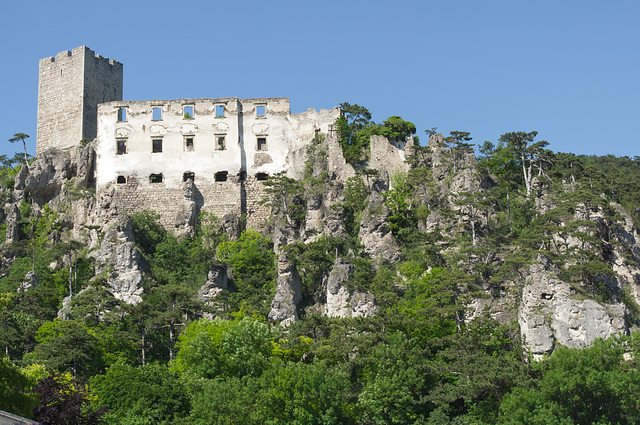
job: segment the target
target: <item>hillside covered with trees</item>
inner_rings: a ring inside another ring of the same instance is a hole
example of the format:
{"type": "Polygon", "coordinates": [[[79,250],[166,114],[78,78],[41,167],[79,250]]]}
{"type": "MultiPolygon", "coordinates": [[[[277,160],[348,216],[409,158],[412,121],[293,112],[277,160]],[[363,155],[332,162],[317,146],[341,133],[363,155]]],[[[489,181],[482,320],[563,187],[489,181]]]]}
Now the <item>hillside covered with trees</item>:
{"type": "Polygon", "coordinates": [[[243,217],[217,217],[202,212],[194,232],[178,235],[160,225],[156,212],[148,211],[122,216],[105,207],[109,200],[97,199],[91,180],[92,142],[69,152],[52,152],[30,161],[24,153],[1,159],[0,180],[2,256],[0,266],[0,409],[51,424],[578,424],[640,424],[640,334],[634,332],[640,320],[640,157],[588,156],[556,152],[533,131],[506,132],[496,141],[474,145],[471,133],[456,130],[447,135],[428,130],[423,146],[415,135],[416,126],[395,115],[376,125],[365,107],[343,103],[336,136],[318,134],[305,153],[306,161],[302,175],[277,174],[265,182],[263,204],[273,212],[260,228],[245,228],[243,217]],[[374,160],[373,144],[382,140],[404,160],[395,169],[374,160]],[[327,164],[341,160],[338,172],[327,164]]]}

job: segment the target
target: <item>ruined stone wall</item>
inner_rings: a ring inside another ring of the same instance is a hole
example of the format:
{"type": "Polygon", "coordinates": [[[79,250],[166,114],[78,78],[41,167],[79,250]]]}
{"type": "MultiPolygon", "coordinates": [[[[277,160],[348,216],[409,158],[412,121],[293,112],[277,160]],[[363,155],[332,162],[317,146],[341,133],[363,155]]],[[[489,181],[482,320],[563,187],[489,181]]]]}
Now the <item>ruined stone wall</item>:
{"type": "Polygon", "coordinates": [[[246,181],[242,182],[236,177],[224,182],[209,182],[203,183],[195,182],[193,199],[186,196],[186,182],[178,187],[169,187],[161,183],[150,184],[144,179],[133,178],[129,179],[125,184],[116,184],[111,187],[111,196],[101,199],[108,199],[110,203],[109,208],[114,208],[119,214],[129,214],[146,210],[150,210],[158,213],[162,225],[168,230],[173,230],[185,224],[183,211],[189,208],[191,201],[195,202],[195,215],[197,216],[202,212],[212,213],[220,218],[228,214],[233,214],[240,218],[244,213],[247,227],[260,228],[262,224],[270,215],[270,208],[259,204],[264,196],[264,183],[253,177],[248,177],[246,181]]]}
{"type": "Polygon", "coordinates": [[[226,98],[208,99],[189,99],[110,102],[98,106],[98,143],[96,147],[96,183],[98,195],[113,190],[114,206],[127,213],[148,209],[159,213],[163,225],[168,229],[181,225],[190,202],[195,201],[197,212],[206,211],[221,217],[227,214],[245,215],[248,227],[258,227],[269,217],[270,209],[259,204],[264,196],[263,179],[273,174],[305,165],[300,155],[292,155],[293,149],[303,155],[305,146],[310,145],[316,135],[329,132],[339,113],[338,108],[290,115],[288,98],[264,98],[248,99],[226,98]],[[197,200],[185,199],[185,179],[193,179],[197,200]],[[217,145],[219,137],[224,137],[224,147],[217,145]],[[161,149],[154,149],[154,141],[161,145],[161,149]]]}
{"type": "Polygon", "coordinates": [[[409,142],[405,141],[389,141],[383,136],[371,135],[370,146],[371,155],[367,167],[378,170],[386,170],[389,174],[406,173],[409,171],[409,165],[405,162],[406,156],[405,148],[407,144],[413,145],[413,139],[409,137],[409,142]]]}
{"type": "Polygon", "coordinates": [[[65,148],[78,145],[83,137],[90,139],[96,138],[96,111],[98,103],[122,99],[123,64],[97,55],[85,45],[69,51],[60,52],[54,57],[42,58],[39,63],[38,109],[36,147],[37,154],[49,148],[65,148]]]}
{"type": "Polygon", "coordinates": [[[263,180],[262,182],[254,178],[249,178],[245,183],[245,191],[246,199],[245,203],[246,207],[246,226],[249,228],[260,229],[265,221],[270,217],[271,210],[270,206],[260,205],[260,203],[265,196],[263,180]]]}

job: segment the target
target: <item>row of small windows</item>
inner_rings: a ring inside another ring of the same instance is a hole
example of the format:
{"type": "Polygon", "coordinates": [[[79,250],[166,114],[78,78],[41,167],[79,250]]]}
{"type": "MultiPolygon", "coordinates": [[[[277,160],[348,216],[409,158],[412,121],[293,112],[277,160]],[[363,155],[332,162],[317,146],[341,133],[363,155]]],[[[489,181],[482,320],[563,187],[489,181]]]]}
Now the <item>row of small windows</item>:
{"type": "MultiPolygon", "coordinates": [[[[183,119],[194,119],[194,105],[183,105],[183,119]]],[[[156,107],[152,107],[152,121],[161,121],[163,113],[162,107],[158,106],[156,107]]],[[[127,122],[127,108],[123,107],[118,109],[117,114],[117,122],[127,122]]],[[[215,105],[215,114],[216,118],[224,118],[226,109],[224,105],[215,105]]],[[[256,105],[256,117],[266,117],[266,105],[256,105]]]]}
{"type": "MultiPolygon", "coordinates": [[[[128,154],[127,145],[128,139],[116,139],[116,155],[128,154]]],[[[195,149],[195,136],[184,136],[184,151],[191,152],[195,149]]],[[[152,140],[152,153],[163,153],[163,139],[157,138],[152,140]]],[[[215,136],[215,150],[226,150],[226,140],[225,136],[215,136]]],[[[256,151],[267,151],[267,137],[258,137],[256,141],[256,151]]]]}
{"type": "MultiPolygon", "coordinates": [[[[227,181],[228,177],[228,171],[222,171],[214,173],[214,181],[218,182],[222,182],[227,181]]],[[[164,183],[164,177],[162,173],[158,174],[151,174],[149,178],[149,182],[153,184],[160,183],[164,183]]],[[[187,182],[189,180],[195,181],[195,173],[191,172],[185,172],[183,175],[183,182],[187,182]]],[[[268,179],[268,173],[256,173],[256,180],[263,181],[268,179]]],[[[117,184],[127,184],[128,180],[125,176],[121,175],[116,180],[117,184]]],[[[241,171],[238,175],[241,181],[246,180],[246,171],[241,171]]]]}

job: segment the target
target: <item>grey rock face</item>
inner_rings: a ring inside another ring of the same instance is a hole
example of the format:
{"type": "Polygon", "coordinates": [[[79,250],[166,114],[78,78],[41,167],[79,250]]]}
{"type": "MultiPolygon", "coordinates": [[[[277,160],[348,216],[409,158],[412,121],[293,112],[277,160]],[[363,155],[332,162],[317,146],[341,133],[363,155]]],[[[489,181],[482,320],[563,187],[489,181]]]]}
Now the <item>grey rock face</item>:
{"type": "Polygon", "coordinates": [[[198,293],[198,298],[206,302],[210,302],[214,300],[217,295],[223,291],[228,289],[228,278],[227,269],[222,266],[215,266],[208,272],[207,280],[201,287],[198,293]]]}
{"type": "Polygon", "coordinates": [[[96,261],[96,275],[106,274],[107,282],[114,297],[129,304],[136,304],[142,301],[141,295],[143,291],[142,285],[143,274],[146,269],[146,263],[138,250],[133,246],[135,241],[131,219],[127,216],[120,216],[105,232],[103,241],[100,247],[94,254],[96,261]]]}
{"type": "Polygon", "coordinates": [[[396,241],[389,228],[386,219],[388,215],[388,209],[381,194],[377,192],[373,192],[370,197],[368,205],[362,215],[359,231],[359,235],[366,252],[373,258],[378,260],[378,264],[390,264],[399,261],[401,257],[401,251],[396,241]]]}
{"type": "Polygon", "coordinates": [[[276,285],[276,292],[273,300],[271,304],[271,310],[267,318],[272,322],[277,322],[285,326],[289,325],[298,319],[297,306],[302,298],[302,281],[295,268],[291,264],[287,262],[284,255],[279,255],[278,262],[278,275],[276,285]]]}
{"type": "Polygon", "coordinates": [[[32,165],[29,174],[16,179],[16,189],[28,189],[34,201],[39,205],[43,205],[56,197],[61,191],[66,182],[72,179],[77,186],[85,188],[90,186],[93,176],[93,162],[94,152],[90,145],[84,148],[78,147],[66,150],[51,150],[40,153],[32,165]]]}
{"type": "Polygon", "coordinates": [[[342,259],[338,259],[335,264],[331,272],[326,280],[326,298],[325,313],[330,317],[338,317],[342,318],[355,317],[371,317],[377,312],[378,308],[375,304],[375,299],[370,293],[354,290],[349,290],[344,284],[346,281],[351,280],[354,270],[354,266],[343,261],[342,259]]]}
{"type": "Polygon", "coordinates": [[[195,227],[197,216],[197,208],[195,198],[195,186],[192,179],[188,179],[184,187],[184,202],[180,205],[175,221],[176,232],[178,235],[191,234],[191,235],[195,233],[195,227]]]}
{"type": "Polygon", "coordinates": [[[518,316],[522,336],[526,346],[536,358],[551,352],[556,343],[572,348],[583,348],[591,345],[596,338],[605,338],[628,331],[625,320],[625,307],[621,304],[609,304],[603,305],[593,300],[571,298],[571,285],[558,279],[542,264],[536,264],[531,267],[522,292],[522,298],[518,316]]]}
{"type": "Polygon", "coordinates": [[[32,271],[30,271],[26,273],[25,277],[25,281],[21,283],[17,290],[18,293],[23,292],[27,292],[27,291],[36,287],[39,285],[39,281],[38,277],[36,273],[32,271]]]}
{"type": "Polygon", "coordinates": [[[6,232],[6,245],[19,240],[19,232],[18,221],[20,218],[20,212],[16,204],[14,203],[6,205],[6,225],[7,223],[6,232]]]}

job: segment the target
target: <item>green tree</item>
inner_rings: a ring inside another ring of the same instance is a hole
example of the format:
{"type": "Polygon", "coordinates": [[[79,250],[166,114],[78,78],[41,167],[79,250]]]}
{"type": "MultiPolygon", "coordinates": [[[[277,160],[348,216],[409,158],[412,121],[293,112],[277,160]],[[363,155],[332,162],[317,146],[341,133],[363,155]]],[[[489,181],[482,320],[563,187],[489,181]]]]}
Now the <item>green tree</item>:
{"type": "Polygon", "coordinates": [[[12,143],[21,142],[22,142],[24,150],[24,162],[25,166],[29,171],[28,155],[26,145],[26,139],[30,137],[30,136],[24,133],[16,133],[13,137],[8,140],[12,143]]]}
{"type": "Polygon", "coordinates": [[[357,104],[351,104],[347,102],[344,102],[339,105],[341,116],[345,118],[347,124],[352,132],[356,132],[368,126],[372,116],[366,107],[361,106],[357,104]]]}
{"type": "Polygon", "coordinates": [[[463,159],[465,155],[473,153],[473,148],[474,144],[466,143],[472,140],[469,132],[461,131],[451,131],[449,136],[443,139],[447,147],[448,145],[448,153],[451,158],[453,166],[453,172],[456,173],[458,169],[461,160],[463,159]]]}
{"type": "Polygon", "coordinates": [[[347,420],[345,393],[348,383],[346,374],[338,369],[329,367],[321,363],[314,363],[310,364],[289,362],[272,367],[265,371],[260,380],[263,390],[258,396],[258,402],[265,411],[265,423],[277,424],[308,425],[317,425],[344,424],[347,420]]]}
{"type": "Polygon", "coordinates": [[[370,365],[366,374],[367,378],[364,387],[358,397],[358,410],[361,416],[360,423],[375,424],[415,424],[422,417],[426,417],[434,405],[424,395],[430,390],[433,380],[429,368],[425,366],[424,352],[413,342],[400,333],[394,333],[390,339],[389,344],[380,346],[374,353],[375,362],[370,365]]]}
{"type": "Polygon", "coordinates": [[[306,206],[303,197],[303,187],[302,183],[292,178],[287,177],[285,171],[272,176],[264,183],[266,196],[260,202],[261,205],[269,205],[276,214],[281,211],[289,225],[295,228],[299,227],[300,223],[303,221],[306,214],[306,206]]]}
{"type": "Polygon", "coordinates": [[[180,336],[179,351],[173,367],[177,370],[192,376],[210,379],[221,376],[258,376],[268,367],[272,354],[272,337],[269,326],[252,318],[246,317],[236,321],[230,321],[219,319],[211,320],[201,319],[190,324],[184,334],[180,336]]]}
{"type": "Polygon", "coordinates": [[[96,337],[92,335],[81,321],[75,320],[56,320],[43,323],[38,331],[36,337],[37,344],[33,352],[27,357],[31,360],[44,364],[51,370],[62,372],[70,371],[75,378],[79,377],[85,379],[99,372],[103,366],[102,354],[98,346],[96,337]]]}
{"type": "Polygon", "coordinates": [[[230,303],[230,307],[239,309],[243,303],[249,306],[254,310],[266,315],[269,307],[267,301],[273,291],[277,275],[275,255],[271,241],[253,230],[245,230],[237,240],[220,243],[217,249],[217,258],[224,264],[232,270],[233,281],[237,291],[225,293],[226,301],[230,303]]]}
{"type": "Polygon", "coordinates": [[[534,387],[518,387],[505,397],[500,407],[502,414],[502,423],[535,424],[543,423],[608,424],[634,424],[640,422],[640,411],[637,406],[640,402],[640,372],[624,360],[625,343],[616,337],[608,340],[596,340],[591,347],[583,349],[570,349],[562,346],[557,348],[549,359],[534,366],[542,376],[534,387]],[[557,418],[551,422],[543,422],[553,417],[557,418]]]}
{"type": "Polygon", "coordinates": [[[168,424],[175,423],[187,416],[190,408],[187,391],[178,373],[171,371],[165,365],[153,364],[137,367],[130,366],[122,362],[118,362],[109,367],[104,375],[98,375],[93,377],[90,382],[91,393],[95,395],[96,399],[92,404],[98,407],[108,409],[108,413],[105,417],[106,422],[113,423],[136,425],[147,424],[168,424]]]}
{"type": "Polygon", "coordinates": [[[531,194],[532,182],[533,178],[532,169],[536,164],[541,174],[543,169],[543,163],[548,152],[544,149],[549,143],[545,141],[533,142],[537,135],[537,131],[533,131],[529,133],[523,132],[512,132],[501,135],[499,141],[512,150],[522,171],[523,178],[525,185],[527,199],[531,194]]]}
{"type": "Polygon", "coordinates": [[[29,389],[35,384],[28,377],[21,373],[19,369],[11,363],[6,356],[0,359],[0,409],[12,413],[27,417],[31,417],[32,412],[38,401],[37,396],[29,393],[29,389]]]}
{"type": "Polygon", "coordinates": [[[403,120],[400,116],[391,116],[379,126],[375,128],[375,134],[381,135],[392,141],[400,141],[404,142],[406,138],[416,133],[416,128],[414,124],[408,121],[403,120]]]}
{"type": "Polygon", "coordinates": [[[384,193],[385,203],[389,210],[389,227],[393,233],[400,241],[404,241],[408,238],[409,234],[415,231],[415,214],[412,205],[412,195],[413,191],[410,185],[406,174],[399,173],[392,176],[390,189],[384,193]]]}

